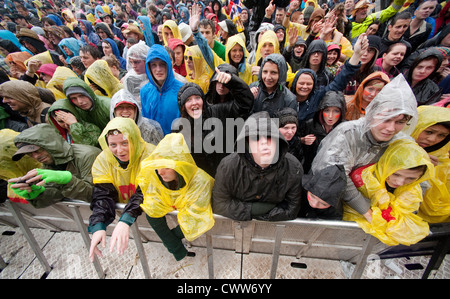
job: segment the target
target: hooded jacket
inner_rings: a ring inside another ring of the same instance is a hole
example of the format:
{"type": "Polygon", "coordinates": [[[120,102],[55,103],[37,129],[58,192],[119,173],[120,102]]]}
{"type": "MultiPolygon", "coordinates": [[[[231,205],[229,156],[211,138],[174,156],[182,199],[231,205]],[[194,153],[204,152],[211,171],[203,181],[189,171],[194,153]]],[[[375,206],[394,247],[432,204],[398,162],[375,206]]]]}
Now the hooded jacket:
{"type": "Polygon", "coordinates": [[[165,136],[149,157],[142,162],[141,170],[137,179],[140,187],[144,195],[144,201],[140,206],[147,215],[153,218],[161,218],[171,211],[178,210],[177,219],[184,236],[189,242],[194,240],[213,227],[214,221],[211,206],[211,194],[214,183],[214,179],[196,165],[185,142],[183,135],[177,133],[173,133],[165,136]],[[164,186],[156,171],[161,168],[169,168],[174,170],[183,178],[185,185],[177,190],[171,190],[164,186]]]}
{"type": "Polygon", "coordinates": [[[60,170],[66,170],[72,172],[72,177],[69,183],[63,185],[52,183],[48,183],[44,185],[45,191],[35,198],[28,201],[36,208],[43,208],[66,198],[75,199],[90,202],[92,198],[93,185],[91,171],[93,163],[100,151],[99,149],[91,146],[79,144],[68,144],[50,124],[39,124],[20,133],[14,140],[15,144],[20,143],[26,143],[36,145],[46,150],[51,156],[55,164],[53,165],[43,165],[43,169],[60,170]]]}
{"type": "MultiPolygon", "coordinates": [[[[424,148],[427,153],[438,158],[438,164],[435,168],[435,176],[428,181],[431,186],[426,191],[424,195],[424,199],[420,207],[418,215],[428,222],[433,223],[448,222],[450,218],[450,161],[449,157],[450,145],[450,135],[435,146],[424,148]]],[[[417,107],[419,118],[418,122],[411,136],[417,141],[420,134],[429,127],[444,122],[450,122],[450,113],[449,108],[424,105],[417,107]]]]}
{"type": "Polygon", "coordinates": [[[430,105],[435,103],[439,101],[441,96],[442,92],[441,88],[429,78],[438,70],[442,62],[443,58],[442,53],[436,49],[432,48],[424,51],[416,58],[409,69],[405,75],[408,82],[412,85],[412,74],[417,65],[425,59],[432,57],[437,58],[437,63],[434,70],[429,77],[418,82],[412,89],[416,98],[418,106],[423,105],[430,105]]]}
{"type": "Polygon", "coordinates": [[[49,107],[48,114],[48,121],[51,125],[55,127],[64,140],[70,144],[84,144],[94,146],[98,146],[98,138],[101,132],[101,131],[96,125],[82,120],[79,115],[75,108],[69,101],[63,100],[58,100],[49,107]],[[70,125],[70,131],[68,131],[64,128],[60,126],[58,122],[55,119],[55,112],[60,110],[73,114],[77,120],[77,122],[70,125]]]}
{"type": "Polygon", "coordinates": [[[109,43],[112,49],[112,52],[115,57],[116,57],[120,64],[120,68],[124,70],[128,69],[127,68],[127,61],[124,59],[120,53],[119,49],[116,42],[110,38],[107,38],[101,41],[109,43]]]}
{"type": "Polygon", "coordinates": [[[64,82],[63,87],[63,91],[66,95],[69,87],[78,87],[84,90],[91,100],[93,105],[89,111],[85,111],[74,105],[67,99],[61,99],[70,102],[78,113],[81,119],[87,122],[91,122],[97,126],[102,130],[106,125],[109,121],[109,112],[110,98],[102,96],[97,96],[87,84],[81,79],[77,77],[70,77],[64,82]]]}
{"type": "MultiPolygon", "coordinates": [[[[367,107],[365,117],[352,121],[348,121],[341,124],[330,132],[322,141],[320,145],[311,167],[313,171],[318,171],[330,165],[343,165],[348,176],[353,169],[376,162],[381,156],[389,144],[397,139],[407,138],[417,122],[417,108],[412,91],[403,76],[398,76],[383,88],[367,107]],[[375,140],[371,132],[371,128],[376,126],[385,120],[395,117],[402,114],[412,116],[408,123],[402,131],[398,133],[389,141],[380,142],[375,140]]],[[[370,201],[360,194],[351,180],[347,180],[347,186],[343,200],[360,214],[366,213],[370,207],[370,201]]]]}
{"type": "Polygon", "coordinates": [[[60,48],[66,59],[66,62],[69,63],[71,57],[79,56],[79,50],[81,46],[79,41],[76,39],[72,37],[69,38],[65,38],[60,41],[58,45],[59,49],[60,48]],[[63,46],[65,46],[73,53],[70,55],[65,52],[63,46]]]}
{"type": "Polygon", "coordinates": [[[174,73],[172,70],[172,63],[168,53],[162,45],[153,45],[149,50],[146,61],[146,71],[149,82],[141,88],[140,94],[141,96],[141,104],[143,116],[156,121],[160,124],[165,135],[166,134],[170,133],[172,121],[179,117],[180,113],[178,109],[177,95],[178,91],[183,84],[174,78],[174,73]],[[155,81],[150,70],[150,63],[155,59],[159,59],[166,63],[167,76],[162,86],[159,86],[155,81]]]}
{"type": "Polygon", "coordinates": [[[225,62],[229,64],[235,65],[230,58],[230,53],[232,48],[237,44],[241,46],[243,50],[243,57],[241,61],[237,66],[239,77],[248,85],[253,82],[253,76],[251,70],[251,65],[246,62],[249,55],[244,41],[240,35],[235,35],[228,38],[226,45],[225,54],[225,62]]]}
{"type": "MultiPolygon", "coordinates": [[[[188,51],[192,57],[194,70],[192,70],[188,67],[186,59],[185,61],[187,74],[186,77],[187,81],[197,84],[201,87],[203,92],[206,93],[209,87],[210,79],[214,71],[208,64],[201,50],[198,45],[194,45],[196,46],[186,47],[185,56],[188,56],[188,51]]],[[[217,55],[214,57],[218,57],[217,55]]]]}
{"type": "Polygon", "coordinates": [[[54,95],[55,96],[55,100],[66,99],[66,96],[63,91],[63,85],[64,83],[69,77],[78,78],[77,74],[70,69],[71,68],[65,67],[61,66],[57,67],[51,79],[46,86],[46,88],[50,90],[54,95]]]}
{"type": "MultiPolygon", "coordinates": [[[[99,37],[96,33],[93,26],[92,25],[90,21],[80,19],[79,22],[83,23],[86,28],[86,32],[87,33],[83,32],[83,35],[87,36],[89,42],[95,45],[96,45],[100,42],[100,38],[99,37]]],[[[84,38],[80,39],[84,42],[84,38]]]]}
{"type": "Polygon", "coordinates": [[[383,81],[386,84],[390,82],[389,76],[382,72],[374,72],[365,78],[361,83],[356,91],[355,95],[353,97],[347,104],[347,112],[345,116],[345,120],[355,120],[365,115],[365,110],[361,106],[363,95],[364,89],[367,83],[375,79],[383,81]]]}
{"type": "Polygon", "coordinates": [[[320,39],[311,42],[307,49],[306,53],[304,55],[300,68],[311,68],[309,61],[310,58],[313,53],[318,52],[323,53],[322,57],[321,62],[319,69],[316,73],[317,79],[317,83],[314,88],[318,88],[322,86],[326,86],[330,84],[334,77],[326,68],[327,56],[327,47],[324,41],[320,39]]]}
{"type": "Polygon", "coordinates": [[[238,221],[247,221],[253,219],[268,221],[277,221],[290,220],[296,218],[300,208],[301,192],[301,182],[303,171],[301,164],[295,157],[288,153],[288,145],[285,139],[279,132],[278,126],[271,120],[269,114],[265,111],[252,114],[247,120],[237,139],[236,144],[237,151],[224,158],[219,165],[215,179],[213,191],[213,212],[238,221]],[[248,138],[257,136],[270,136],[273,142],[277,142],[277,150],[274,163],[263,169],[256,163],[248,149],[248,138]]]}
{"type": "Polygon", "coordinates": [[[364,231],[376,237],[385,244],[392,246],[400,244],[407,245],[415,244],[429,234],[429,226],[424,220],[415,214],[419,208],[422,201],[422,190],[419,184],[434,175],[434,169],[426,152],[412,140],[406,139],[400,139],[391,143],[377,163],[366,168],[359,175],[357,170],[352,176],[353,182],[361,193],[370,200],[372,212],[372,219],[370,223],[361,215],[345,204],[343,220],[348,221],[356,221],[364,231]],[[396,188],[391,192],[387,191],[386,181],[389,176],[400,170],[416,167],[421,165],[426,165],[426,169],[423,175],[416,181],[396,188]]]}
{"type": "Polygon", "coordinates": [[[286,62],[284,58],[281,54],[270,54],[263,61],[260,69],[257,84],[251,84],[254,85],[259,86],[258,94],[255,99],[252,111],[255,112],[264,111],[268,111],[271,116],[277,111],[285,107],[290,107],[297,111],[298,107],[295,96],[286,86],[287,70],[288,70],[286,62]],[[264,66],[269,61],[276,64],[278,68],[278,81],[274,90],[270,95],[266,90],[262,77],[264,66]]]}
{"type": "Polygon", "coordinates": [[[39,123],[45,123],[46,119],[47,110],[50,105],[42,101],[41,96],[37,87],[27,81],[19,80],[3,82],[0,86],[0,95],[10,97],[17,101],[21,102],[27,106],[27,111],[19,111],[20,115],[26,118],[27,123],[29,127],[33,126],[39,123]]]}
{"type": "Polygon", "coordinates": [[[124,102],[136,106],[136,113],[135,122],[139,128],[142,137],[145,142],[155,145],[155,146],[160,142],[164,135],[161,126],[156,121],[143,117],[141,109],[140,104],[133,96],[130,92],[124,89],[121,89],[112,97],[110,105],[110,120],[116,117],[114,113],[115,107],[119,104],[124,102]]]}
{"type": "MultiPolygon", "coordinates": [[[[168,40],[168,45],[173,51],[176,47],[181,46],[182,48],[183,53],[185,53],[186,46],[182,41],[182,40],[172,38],[168,40]]],[[[184,77],[186,77],[187,73],[186,69],[186,65],[183,58],[183,61],[180,66],[176,66],[178,65],[174,64],[173,67],[175,71],[175,72],[183,76],[184,77]]]]}
{"type": "Polygon", "coordinates": [[[111,120],[102,132],[98,140],[103,151],[99,154],[92,167],[92,174],[94,186],[93,198],[91,206],[93,213],[90,217],[88,232],[93,232],[103,229],[113,221],[115,217],[115,203],[128,203],[123,212],[128,216],[121,216],[128,219],[137,215],[133,212],[127,213],[130,207],[134,207],[139,204],[131,200],[135,196],[143,197],[141,193],[137,192],[138,186],[136,179],[141,169],[141,162],[150,155],[155,148],[155,146],[144,141],[140,135],[140,131],[135,122],[131,119],[119,117],[111,120]],[[127,139],[129,143],[129,160],[127,165],[123,167],[118,160],[109,149],[107,141],[107,133],[112,130],[119,130],[127,139]]]}
{"type": "Polygon", "coordinates": [[[146,59],[149,48],[144,41],[139,41],[138,43],[130,47],[127,52],[127,73],[122,79],[123,85],[125,89],[132,93],[134,97],[140,101],[140,90],[143,86],[149,82],[149,80],[146,73],[138,74],[134,71],[130,62],[130,59],[141,60],[145,61],[146,59]]]}
{"type": "MultiPolygon", "coordinates": [[[[174,38],[182,40],[182,36],[179,30],[178,26],[175,21],[168,19],[170,20],[166,20],[163,25],[163,29],[167,27],[169,29],[172,31],[173,37],[174,38]]],[[[168,40],[166,40],[166,38],[163,34],[163,41],[164,45],[168,45],[168,40]]],[[[150,44],[149,46],[151,46],[150,44]]]]}
{"type": "Polygon", "coordinates": [[[89,85],[93,84],[96,89],[94,93],[99,96],[104,96],[110,98],[119,90],[123,88],[122,84],[112,73],[107,62],[100,59],[93,62],[85,72],[84,78],[85,82],[89,85]]]}

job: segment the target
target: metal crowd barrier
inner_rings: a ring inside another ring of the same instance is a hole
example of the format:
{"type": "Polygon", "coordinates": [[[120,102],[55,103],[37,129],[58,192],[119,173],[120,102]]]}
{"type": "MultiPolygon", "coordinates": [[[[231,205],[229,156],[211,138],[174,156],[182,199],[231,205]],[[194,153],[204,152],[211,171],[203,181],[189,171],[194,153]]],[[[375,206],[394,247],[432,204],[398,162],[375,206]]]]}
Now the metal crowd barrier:
{"type": "MultiPolygon", "coordinates": [[[[440,225],[436,232],[431,231],[430,235],[424,242],[433,248],[425,250],[409,247],[401,253],[390,252],[398,247],[389,247],[364,232],[355,222],[316,220],[298,218],[294,220],[279,222],[266,222],[253,220],[245,222],[234,221],[219,215],[214,215],[215,224],[212,229],[191,243],[192,246],[207,248],[208,274],[210,279],[214,279],[214,249],[230,250],[240,254],[257,253],[264,253],[272,255],[270,274],[271,279],[276,277],[278,262],[280,255],[286,256],[315,258],[350,262],[355,265],[350,278],[361,278],[370,255],[376,253],[382,259],[396,256],[421,255],[432,255],[423,278],[427,278],[431,271],[438,269],[450,246],[450,225],[440,225]]],[[[15,203],[8,201],[0,207],[0,223],[11,226],[19,226],[47,275],[52,270],[35,239],[29,227],[40,227],[49,229],[53,231],[80,231],[85,246],[90,249],[90,237],[87,231],[88,218],[92,214],[87,202],[72,200],[65,200],[43,209],[36,209],[30,205],[15,203]],[[11,217],[13,222],[9,221],[11,217]]],[[[143,271],[146,278],[152,278],[146,254],[142,242],[161,242],[144,217],[140,216],[131,227],[132,237],[136,245],[143,271]]],[[[95,257],[94,264],[99,278],[105,278],[105,273],[97,257],[95,257]]],[[[176,225],[176,211],[167,215],[169,226],[176,225]]],[[[117,204],[116,211],[119,216],[125,204],[117,204]]],[[[113,224],[106,229],[109,236],[115,225],[113,224]]]]}

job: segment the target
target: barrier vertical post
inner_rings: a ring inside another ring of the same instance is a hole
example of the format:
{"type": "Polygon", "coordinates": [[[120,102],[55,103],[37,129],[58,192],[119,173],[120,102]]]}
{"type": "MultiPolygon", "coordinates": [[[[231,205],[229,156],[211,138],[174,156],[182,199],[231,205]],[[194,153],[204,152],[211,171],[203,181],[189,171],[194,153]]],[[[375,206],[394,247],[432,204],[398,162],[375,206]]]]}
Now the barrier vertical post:
{"type": "Polygon", "coordinates": [[[208,269],[209,279],[214,279],[214,272],[213,257],[213,253],[212,236],[210,231],[207,231],[205,236],[206,236],[207,257],[208,263],[208,269]]]}
{"type": "Polygon", "coordinates": [[[13,215],[14,218],[18,224],[24,235],[38,259],[43,267],[46,274],[49,274],[52,269],[49,264],[37,242],[32,233],[25,220],[23,216],[17,207],[16,204],[10,201],[6,201],[8,207],[13,215]]]}
{"type": "MultiPolygon", "coordinates": [[[[90,239],[86,226],[83,221],[81,214],[78,207],[74,205],[68,205],[71,210],[75,221],[81,234],[83,240],[88,251],[89,253],[90,243],[90,239]]],[[[94,261],[93,263],[98,275],[101,279],[105,278],[105,274],[99,261],[97,256],[95,254],[94,256],[94,261]]]]}
{"type": "Polygon", "coordinates": [[[276,230],[274,247],[272,257],[272,263],[270,275],[270,279],[275,279],[278,263],[280,253],[282,237],[285,227],[285,225],[276,225],[276,230]]]}
{"type": "Polygon", "coordinates": [[[369,234],[368,236],[364,243],[361,254],[359,256],[355,267],[351,276],[352,280],[353,279],[361,278],[362,275],[365,267],[367,263],[367,258],[369,255],[373,247],[378,241],[379,240],[369,234]]]}

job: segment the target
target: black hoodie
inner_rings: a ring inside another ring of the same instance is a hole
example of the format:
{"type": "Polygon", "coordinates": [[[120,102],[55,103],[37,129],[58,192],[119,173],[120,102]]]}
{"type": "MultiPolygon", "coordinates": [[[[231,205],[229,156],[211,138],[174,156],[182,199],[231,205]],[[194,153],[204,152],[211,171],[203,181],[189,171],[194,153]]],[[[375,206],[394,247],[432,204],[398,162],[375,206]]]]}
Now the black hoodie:
{"type": "Polygon", "coordinates": [[[327,47],[324,41],[320,39],[312,41],[308,47],[307,51],[303,58],[300,68],[307,68],[311,69],[309,61],[310,58],[313,53],[318,52],[323,53],[321,63],[319,70],[316,73],[317,79],[317,83],[315,86],[316,89],[322,86],[326,86],[330,84],[334,77],[326,68],[327,56],[327,47]]]}

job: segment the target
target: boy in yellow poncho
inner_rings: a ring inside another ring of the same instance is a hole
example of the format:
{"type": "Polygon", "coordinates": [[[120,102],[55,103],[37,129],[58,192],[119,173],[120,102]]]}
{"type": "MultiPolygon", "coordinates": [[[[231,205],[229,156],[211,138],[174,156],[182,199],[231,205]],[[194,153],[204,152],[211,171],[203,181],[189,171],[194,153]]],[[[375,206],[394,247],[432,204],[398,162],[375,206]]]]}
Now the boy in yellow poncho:
{"type": "Polygon", "coordinates": [[[374,236],[387,245],[392,246],[400,244],[407,245],[415,244],[429,234],[429,224],[415,214],[422,201],[422,190],[419,184],[434,175],[434,168],[426,152],[413,141],[408,139],[400,139],[391,143],[377,163],[354,170],[350,175],[355,185],[362,194],[371,200],[372,217],[370,222],[363,216],[345,204],[343,220],[350,221],[356,221],[365,232],[374,236]]]}
{"type": "Polygon", "coordinates": [[[86,71],[84,77],[85,81],[93,90],[96,95],[105,96],[111,98],[119,90],[123,88],[122,84],[112,73],[110,68],[105,60],[97,60],[89,66],[86,71]]]}
{"type": "MultiPolygon", "coordinates": [[[[134,210],[134,199],[142,200],[142,193],[139,188],[136,180],[137,176],[141,169],[141,163],[154,150],[155,146],[144,141],[140,135],[140,131],[134,120],[128,118],[116,117],[109,122],[104,129],[99,138],[99,143],[103,151],[99,154],[92,167],[92,172],[94,187],[91,208],[93,212],[90,217],[88,231],[93,233],[90,250],[90,257],[92,261],[95,254],[102,256],[101,251],[97,248],[97,244],[101,242],[104,248],[106,241],[106,227],[115,220],[115,205],[117,202],[122,203],[127,203],[122,215],[114,231],[111,241],[111,248],[113,248],[115,243],[115,236],[124,231],[128,232],[129,228],[140,214],[139,210],[134,210]]],[[[128,242],[118,245],[118,250],[125,246],[126,249],[128,242]]],[[[139,203],[135,206],[139,207],[139,203]]]]}
{"type": "Polygon", "coordinates": [[[424,200],[420,207],[418,215],[429,223],[450,222],[450,161],[449,157],[450,145],[450,108],[423,105],[418,107],[419,120],[412,134],[411,135],[422,148],[427,152],[435,166],[435,176],[428,181],[430,187],[426,191],[424,195],[424,200]]]}
{"type": "Polygon", "coordinates": [[[171,133],[164,137],[150,156],[142,162],[142,169],[137,180],[144,196],[144,201],[140,206],[147,215],[147,220],[177,261],[183,259],[188,253],[182,242],[182,237],[191,242],[210,229],[214,224],[211,203],[211,195],[214,179],[196,165],[182,134],[178,133],[171,133]],[[178,210],[177,220],[179,225],[171,231],[167,225],[165,214],[178,210]]]}

